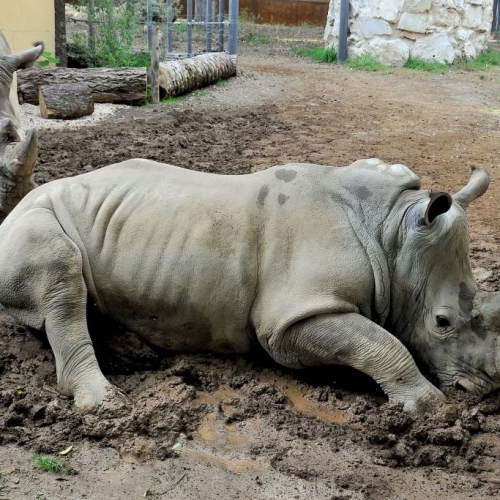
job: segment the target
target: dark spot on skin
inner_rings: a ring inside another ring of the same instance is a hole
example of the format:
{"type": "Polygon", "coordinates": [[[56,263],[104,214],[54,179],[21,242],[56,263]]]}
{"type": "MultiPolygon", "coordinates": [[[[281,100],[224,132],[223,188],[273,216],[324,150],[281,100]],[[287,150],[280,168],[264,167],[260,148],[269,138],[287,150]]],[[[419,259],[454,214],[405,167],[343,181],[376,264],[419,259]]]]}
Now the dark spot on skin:
{"type": "Polygon", "coordinates": [[[297,172],[295,170],[289,169],[291,170],[284,169],[280,169],[275,172],[275,176],[278,180],[282,180],[285,182],[289,182],[293,180],[297,176],[297,172]]]}
{"type": "Polygon", "coordinates": [[[355,189],[355,193],[357,197],[361,200],[364,200],[368,198],[373,194],[369,189],[364,186],[360,186],[355,189]]]}
{"type": "Polygon", "coordinates": [[[464,282],[461,282],[460,284],[459,297],[458,295],[459,301],[459,306],[461,310],[464,314],[468,315],[472,312],[473,306],[473,300],[475,296],[475,291],[468,288],[464,282]]]}
{"type": "Polygon", "coordinates": [[[285,204],[286,202],[290,197],[285,195],[286,194],[280,193],[278,196],[278,203],[281,205],[285,204]]]}
{"type": "Polygon", "coordinates": [[[484,319],[482,315],[478,315],[472,318],[471,317],[470,325],[472,330],[480,337],[484,338],[487,334],[487,330],[484,324],[484,319]]]}
{"type": "Polygon", "coordinates": [[[262,206],[264,203],[268,195],[270,190],[268,185],[263,185],[259,191],[257,202],[257,206],[258,205],[262,206]]]}

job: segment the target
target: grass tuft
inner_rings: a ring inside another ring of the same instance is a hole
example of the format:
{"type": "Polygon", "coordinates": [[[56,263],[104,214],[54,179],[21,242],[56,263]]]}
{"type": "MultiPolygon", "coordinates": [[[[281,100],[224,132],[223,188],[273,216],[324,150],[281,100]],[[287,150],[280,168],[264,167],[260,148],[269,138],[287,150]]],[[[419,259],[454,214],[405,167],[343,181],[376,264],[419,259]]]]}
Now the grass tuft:
{"type": "Polygon", "coordinates": [[[40,470],[54,474],[63,475],[68,475],[70,472],[70,468],[66,465],[62,463],[57,459],[34,454],[33,459],[36,465],[40,470]]]}
{"type": "Polygon", "coordinates": [[[357,57],[358,58],[348,60],[344,62],[344,66],[353,69],[357,69],[371,71],[381,71],[389,69],[387,66],[381,63],[371,56],[365,53],[357,57]]]}
{"type": "Polygon", "coordinates": [[[182,98],[173,96],[164,99],[160,101],[160,104],[165,105],[172,105],[177,103],[182,100],[180,99],[182,98]]]}
{"type": "Polygon", "coordinates": [[[223,79],[219,79],[216,83],[217,86],[220,87],[226,87],[227,85],[227,80],[223,79]]]}
{"type": "Polygon", "coordinates": [[[315,48],[298,48],[294,50],[295,54],[302,57],[308,57],[318,62],[327,63],[332,63],[336,61],[336,51],[334,47],[330,47],[326,48],[322,47],[317,47],[315,48]]]}
{"type": "Polygon", "coordinates": [[[474,59],[468,60],[463,60],[457,63],[457,67],[469,70],[486,70],[491,68],[500,66],[500,51],[489,48],[484,52],[479,55],[474,59]]]}
{"type": "Polygon", "coordinates": [[[252,34],[251,34],[247,37],[246,37],[244,41],[250,45],[259,45],[270,44],[272,40],[270,36],[264,35],[256,36],[252,34]]]}
{"type": "Polygon", "coordinates": [[[405,68],[415,70],[431,72],[436,73],[441,73],[450,69],[450,66],[447,64],[434,61],[430,61],[415,57],[410,56],[404,66],[405,68]]]}

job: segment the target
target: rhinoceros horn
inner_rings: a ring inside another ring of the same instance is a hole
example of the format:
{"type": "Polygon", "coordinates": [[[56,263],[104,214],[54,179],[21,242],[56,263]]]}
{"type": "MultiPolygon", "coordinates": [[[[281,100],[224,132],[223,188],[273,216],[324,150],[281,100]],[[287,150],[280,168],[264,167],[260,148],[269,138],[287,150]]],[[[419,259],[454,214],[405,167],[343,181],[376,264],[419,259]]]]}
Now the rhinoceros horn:
{"type": "Polygon", "coordinates": [[[453,196],[453,200],[466,209],[471,202],[485,193],[489,185],[489,176],[486,170],[475,166],[471,168],[472,173],[467,185],[455,194],[453,196]]]}
{"type": "Polygon", "coordinates": [[[15,142],[8,144],[5,148],[3,159],[2,159],[5,166],[8,170],[13,178],[20,177],[26,177],[31,175],[34,169],[37,160],[38,148],[38,140],[36,128],[32,128],[20,142],[15,142]]]}

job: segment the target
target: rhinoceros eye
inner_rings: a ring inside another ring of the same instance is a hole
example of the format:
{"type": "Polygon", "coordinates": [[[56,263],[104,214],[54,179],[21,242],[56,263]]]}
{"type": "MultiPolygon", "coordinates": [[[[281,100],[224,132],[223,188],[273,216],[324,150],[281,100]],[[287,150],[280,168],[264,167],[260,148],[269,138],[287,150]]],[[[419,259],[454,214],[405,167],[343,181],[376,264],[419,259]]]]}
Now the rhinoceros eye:
{"type": "Polygon", "coordinates": [[[445,328],[451,326],[449,321],[445,316],[439,315],[437,316],[436,317],[436,322],[437,326],[441,328],[445,328]]]}

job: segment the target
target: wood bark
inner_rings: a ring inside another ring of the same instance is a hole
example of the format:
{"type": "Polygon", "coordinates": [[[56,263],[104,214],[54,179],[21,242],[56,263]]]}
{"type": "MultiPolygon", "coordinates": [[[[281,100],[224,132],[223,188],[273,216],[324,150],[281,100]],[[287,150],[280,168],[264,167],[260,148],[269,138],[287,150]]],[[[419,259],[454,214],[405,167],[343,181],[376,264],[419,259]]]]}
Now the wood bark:
{"type": "Polygon", "coordinates": [[[236,64],[234,59],[229,55],[222,53],[209,53],[182,60],[160,63],[160,76],[159,81],[164,97],[168,97],[180,95],[211,84],[215,83],[221,79],[227,79],[236,75],[236,64]]]}
{"type": "Polygon", "coordinates": [[[51,85],[67,83],[84,83],[88,85],[94,102],[99,103],[109,103],[135,105],[145,105],[147,98],[147,83],[146,68],[88,68],[84,69],[43,67],[45,68],[33,68],[18,72],[18,95],[20,103],[38,104],[38,88],[43,85],[51,85]]]}
{"type": "Polygon", "coordinates": [[[149,77],[149,83],[151,86],[151,104],[156,104],[160,101],[159,80],[159,62],[158,49],[159,51],[158,42],[158,32],[156,28],[153,28],[152,38],[151,55],[151,64],[148,75],[149,77]]]}
{"type": "Polygon", "coordinates": [[[44,85],[39,88],[39,98],[41,117],[48,119],[71,119],[89,115],[94,112],[94,102],[91,96],[90,89],[86,84],[79,83],[73,84],[44,85]]]}
{"type": "Polygon", "coordinates": [[[55,53],[56,57],[58,57],[60,61],[58,65],[60,66],[67,67],[66,33],[65,0],[55,0],[54,4],[55,6],[55,53]]]}

